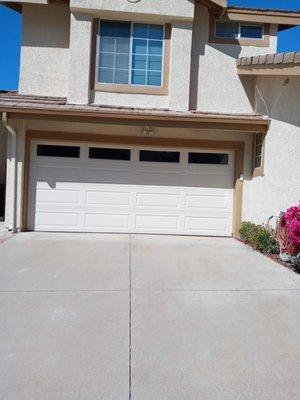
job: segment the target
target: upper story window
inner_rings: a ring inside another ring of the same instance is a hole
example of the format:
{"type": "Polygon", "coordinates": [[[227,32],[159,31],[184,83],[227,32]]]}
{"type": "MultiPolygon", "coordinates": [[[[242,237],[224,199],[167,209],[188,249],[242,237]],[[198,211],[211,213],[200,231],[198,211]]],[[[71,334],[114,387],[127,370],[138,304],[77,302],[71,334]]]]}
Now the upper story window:
{"type": "Polygon", "coordinates": [[[165,26],[161,25],[111,21],[100,21],[98,40],[99,40],[99,49],[97,57],[97,64],[96,79],[98,84],[107,85],[123,85],[154,88],[162,88],[164,80],[164,50],[165,26]]]}
{"type": "Polygon", "coordinates": [[[210,36],[209,40],[211,43],[230,44],[238,44],[242,46],[248,46],[269,47],[269,35],[270,25],[266,24],[246,22],[233,21],[229,20],[219,20],[218,15],[212,14],[210,16],[210,36]]]}
{"type": "Polygon", "coordinates": [[[215,28],[215,37],[218,38],[237,39],[241,38],[254,39],[263,39],[263,24],[258,24],[256,25],[247,23],[228,21],[216,21],[215,28]]]}

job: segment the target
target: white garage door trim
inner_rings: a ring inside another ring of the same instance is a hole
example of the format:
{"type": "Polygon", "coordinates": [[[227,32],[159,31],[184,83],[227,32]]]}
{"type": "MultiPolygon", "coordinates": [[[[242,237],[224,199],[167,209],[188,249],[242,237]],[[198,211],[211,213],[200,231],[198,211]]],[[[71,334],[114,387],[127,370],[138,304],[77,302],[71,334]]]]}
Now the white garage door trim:
{"type": "Polygon", "coordinates": [[[42,231],[116,232],[227,236],[232,236],[233,214],[234,152],[223,150],[161,148],[145,146],[141,147],[133,146],[78,142],[33,140],[31,144],[28,214],[28,229],[42,231]],[[37,144],[80,147],[80,158],[72,158],[37,156],[37,144]],[[89,159],[89,149],[92,147],[127,149],[131,150],[131,161],[89,159]],[[180,163],[146,162],[139,161],[139,150],[169,151],[180,153],[180,163]],[[228,165],[210,164],[189,164],[188,159],[189,153],[219,153],[228,154],[228,165]]]}

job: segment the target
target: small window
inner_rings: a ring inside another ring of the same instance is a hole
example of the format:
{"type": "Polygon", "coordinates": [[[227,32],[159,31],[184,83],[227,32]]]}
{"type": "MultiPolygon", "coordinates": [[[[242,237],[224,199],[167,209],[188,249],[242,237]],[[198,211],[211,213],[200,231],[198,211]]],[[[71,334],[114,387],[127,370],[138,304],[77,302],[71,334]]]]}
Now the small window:
{"type": "Polygon", "coordinates": [[[223,21],[216,21],[215,37],[220,38],[225,38],[234,39],[238,37],[239,29],[239,25],[237,22],[223,21]]]}
{"type": "Polygon", "coordinates": [[[80,156],[80,147],[76,146],[71,146],[49,145],[37,145],[37,156],[57,157],[74,158],[79,158],[80,156]]]}
{"type": "Polygon", "coordinates": [[[226,20],[216,20],[214,29],[215,33],[215,38],[220,39],[229,39],[233,40],[244,39],[264,39],[264,24],[253,24],[249,23],[237,22],[226,20]]]}
{"type": "Polygon", "coordinates": [[[162,87],[162,79],[164,44],[164,25],[143,24],[127,22],[101,21],[100,26],[99,37],[98,76],[98,82],[105,84],[132,85],[158,87],[162,87]]]}
{"type": "Polygon", "coordinates": [[[130,160],[131,152],[129,149],[104,148],[103,148],[91,147],[89,149],[89,158],[94,159],[115,160],[123,160],[127,161],[130,160]]]}
{"type": "Polygon", "coordinates": [[[263,134],[261,133],[257,133],[255,137],[255,145],[254,164],[254,168],[260,168],[262,165],[262,161],[263,143],[263,134]]]}
{"type": "Polygon", "coordinates": [[[141,150],[139,154],[139,160],[142,161],[151,162],[172,163],[179,163],[180,161],[180,152],[166,151],[159,151],[141,150]]]}
{"type": "Polygon", "coordinates": [[[213,164],[224,165],[228,165],[228,158],[229,160],[228,154],[218,153],[189,153],[188,158],[188,162],[191,164],[213,164]]]}
{"type": "Polygon", "coordinates": [[[254,25],[241,23],[240,33],[240,37],[243,38],[258,39],[262,39],[263,37],[263,26],[261,25],[254,25]]]}

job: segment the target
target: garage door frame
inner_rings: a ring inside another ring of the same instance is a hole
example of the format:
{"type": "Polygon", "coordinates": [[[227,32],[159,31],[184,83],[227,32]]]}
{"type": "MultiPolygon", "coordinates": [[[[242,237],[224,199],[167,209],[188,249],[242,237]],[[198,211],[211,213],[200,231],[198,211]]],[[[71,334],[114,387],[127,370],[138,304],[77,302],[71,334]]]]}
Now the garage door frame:
{"type": "Polygon", "coordinates": [[[243,173],[244,149],[244,142],[240,141],[226,141],[206,140],[184,139],[149,137],[127,136],[89,134],[81,133],[59,132],[39,131],[27,131],[25,138],[25,151],[24,174],[23,191],[22,216],[22,230],[27,230],[29,191],[29,180],[30,158],[31,140],[41,140],[77,142],[89,142],[124,145],[157,147],[184,148],[192,148],[214,150],[227,150],[234,151],[234,190],[233,213],[233,237],[239,237],[239,232],[242,216],[242,203],[243,183],[240,177],[243,173]]]}

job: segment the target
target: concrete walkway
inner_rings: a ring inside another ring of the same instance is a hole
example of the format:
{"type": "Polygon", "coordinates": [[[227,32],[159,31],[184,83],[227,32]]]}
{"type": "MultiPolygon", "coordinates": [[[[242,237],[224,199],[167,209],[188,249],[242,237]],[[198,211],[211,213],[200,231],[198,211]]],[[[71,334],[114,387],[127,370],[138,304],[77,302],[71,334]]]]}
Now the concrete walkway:
{"type": "Polygon", "coordinates": [[[133,235],[21,233],[0,244],[0,327],[1,331],[0,370],[0,399],[8,400],[171,400],[299,400],[300,389],[300,277],[232,239],[133,235]]]}

